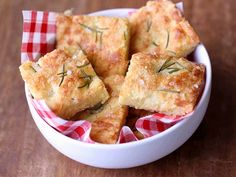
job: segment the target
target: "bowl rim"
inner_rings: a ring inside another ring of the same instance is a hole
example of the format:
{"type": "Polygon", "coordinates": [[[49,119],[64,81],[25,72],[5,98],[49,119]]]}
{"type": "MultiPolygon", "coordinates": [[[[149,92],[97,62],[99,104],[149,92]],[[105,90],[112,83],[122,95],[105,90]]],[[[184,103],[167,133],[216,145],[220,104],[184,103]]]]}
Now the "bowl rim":
{"type": "MultiPolygon", "coordinates": [[[[111,149],[124,148],[136,146],[140,144],[146,144],[173,132],[177,129],[185,124],[185,122],[192,118],[191,117],[191,116],[187,117],[181,121],[164,131],[160,133],[150,137],[136,141],[118,144],[106,144],[96,143],[94,144],[88,143],[73,139],[64,135],[53,128],[47,123],[36,113],[37,114],[35,114],[38,120],[40,120],[43,125],[52,131],[52,133],[56,134],[62,138],[66,138],[64,139],[71,142],[70,143],[77,145],[79,145],[90,148],[101,149],[111,149]]],[[[205,57],[204,59],[206,60],[204,64],[206,68],[205,86],[200,99],[195,107],[195,112],[197,111],[196,110],[200,109],[200,105],[202,105],[204,101],[211,89],[212,73],[211,63],[209,55],[205,47],[201,42],[196,48],[195,51],[198,49],[201,49],[201,52],[205,52],[205,57]]],[[[113,9],[109,9],[100,11],[93,12],[88,15],[105,15],[108,13],[119,13],[121,12],[126,13],[132,10],[136,10],[133,8],[117,8],[113,9]]],[[[28,104],[31,104],[29,100],[29,96],[27,87],[25,84],[25,92],[28,104]]],[[[36,112],[34,107],[33,107],[35,112],[36,112]]]]}

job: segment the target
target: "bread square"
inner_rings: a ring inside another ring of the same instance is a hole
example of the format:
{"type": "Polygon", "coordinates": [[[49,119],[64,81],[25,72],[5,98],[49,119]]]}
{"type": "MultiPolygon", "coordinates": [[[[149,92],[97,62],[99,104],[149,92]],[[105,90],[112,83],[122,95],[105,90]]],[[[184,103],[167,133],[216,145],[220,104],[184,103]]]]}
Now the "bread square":
{"type": "Polygon", "coordinates": [[[166,53],[172,56],[180,57],[184,57],[193,51],[200,41],[198,36],[187,20],[183,16],[179,9],[177,9],[174,3],[168,0],[158,0],[156,1],[148,1],[146,5],[135,12],[130,16],[131,36],[131,53],[133,54],[138,52],[161,53],[166,53]]]}
{"type": "Polygon", "coordinates": [[[113,75],[108,77],[103,80],[106,87],[107,87],[108,91],[111,96],[105,104],[99,104],[94,107],[94,108],[83,111],[74,116],[74,119],[78,120],[78,119],[91,121],[92,127],[90,135],[93,140],[97,142],[108,144],[112,144],[116,143],[119,136],[119,133],[122,127],[125,123],[126,117],[128,113],[128,109],[127,106],[123,106],[118,103],[118,98],[121,86],[122,85],[124,80],[124,76],[117,75],[113,75]]]}
{"type": "Polygon", "coordinates": [[[137,109],[141,109],[163,113],[167,115],[184,115],[193,111],[204,84],[205,69],[204,65],[191,62],[183,58],[170,57],[170,56],[153,55],[144,53],[137,53],[132,56],[131,63],[128,69],[128,72],[125,78],[125,80],[120,92],[119,101],[122,105],[126,105],[133,107],[137,109]]]}
{"type": "Polygon", "coordinates": [[[128,60],[129,42],[130,34],[129,23],[127,18],[108,17],[102,16],[94,16],[78,15],[74,16],[58,15],[56,20],[57,34],[56,32],[57,47],[62,49],[66,46],[75,46],[82,49],[85,53],[94,68],[95,72],[100,76],[105,77],[117,74],[121,75],[125,75],[128,65],[128,60]]]}
{"type": "Polygon", "coordinates": [[[20,66],[20,70],[22,77],[29,89],[32,95],[36,99],[44,99],[51,110],[57,115],[65,119],[69,119],[78,112],[95,105],[99,103],[103,103],[110,97],[103,83],[96,74],[93,69],[86,57],[81,50],[75,50],[71,48],[68,50],[64,51],[60,49],[56,49],[39,59],[38,62],[27,61],[20,66]]]}

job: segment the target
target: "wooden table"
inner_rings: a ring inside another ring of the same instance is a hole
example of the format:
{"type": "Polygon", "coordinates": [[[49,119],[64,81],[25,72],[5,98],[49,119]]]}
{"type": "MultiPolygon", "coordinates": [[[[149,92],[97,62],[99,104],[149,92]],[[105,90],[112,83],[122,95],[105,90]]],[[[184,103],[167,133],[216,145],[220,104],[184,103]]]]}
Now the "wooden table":
{"type": "Polygon", "coordinates": [[[95,168],[80,164],[66,157],[55,150],[42,136],[36,127],[30,114],[27,106],[24,91],[24,84],[20,76],[18,68],[20,64],[20,53],[22,26],[22,19],[21,10],[26,9],[30,9],[60,11],[73,7],[76,12],[83,13],[87,13],[104,9],[128,7],[139,7],[145,4],[145,0],[118,0],[114,1],[106,0],[78,0],[42,1],[18,0],[14,1],[4,0],[0,0],[0,38],[1,42],[0,57],[0,101],[0,176],[4,177],[29,176],[35,177],[68,176],[86,176],[91,177],[96,176],[139,176],[186,177],[194,176],[203,177],[236,177],[236,94],[234,93],[236,90],[236,31],[236,1],[232,0],[214,0],[210,1],[202,0],[185,0],[185,14],[187,18],[195,28],[209,51],[212,63],[213,73],[213,83],[212,94],[208,110],[204,120],[194,135],[186,143],[173,153],[162,159],[153,163],[136,168],[119,170],[108,170],[95,168]]]}

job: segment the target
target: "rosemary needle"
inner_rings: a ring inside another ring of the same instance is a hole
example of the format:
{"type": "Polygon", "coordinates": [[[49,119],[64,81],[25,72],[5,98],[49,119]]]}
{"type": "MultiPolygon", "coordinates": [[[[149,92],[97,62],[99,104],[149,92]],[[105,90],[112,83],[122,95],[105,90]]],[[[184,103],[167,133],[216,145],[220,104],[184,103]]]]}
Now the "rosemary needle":
{"type": "Polygon", "coordinates": [[[152,44],[157,47],[158,46],[160,46],[158,44],[153,41],[152,40],[152,44]]]}
{"type": "Polygon", "coordinates": [[[91,75],[87,75],[84,71],[84,70],[81,69],[81,73],[84,75],[79,77],[80,78],[85,79],[86,84],[78,87],[78,88],[82,88],[86,86],[87,84],[88,88],[92,80],[92,76],[91,75]]]}
{"type": "Polygon", "coordinates": [[[86,81],[83,85],[76,87],[79,89],[80,88],[84,88],[82,87],[88,86],[88,82],[86,81]]]}
{"type": "Polygon", "coordinates": [[[78,68],[82,68],[89,65],[91,63],[89,62],[88,62],[84,64],[77,66],[79,65],[75,66],[78,68]]]}
{"type": "Polygon", "coordinates": [[[101,50],[102,46],[102,41],[103,31],[100,30],[107,30],[110,28],[104,27],[106,28],[98,27],[93,28],[84,24],[80,23],[79,23],[82,27],[86,28],[91,31],[95,33],[95,41],[97,44],[98,38],[99,36],[99,45],[101,50]]]}
{"type": "Polygon", "coordinates": [[[175,68],[167,68],[172,70],[167,72],[170,74],[171,74],[180,70],[181,70],[183,69],[175,68]]]}
{"type": "Polygon", "coordinates": [[[32,66],[29,67],[36,73],[37,72],[35,68],[32,66]]]}
{"type": "Polygon", "coordinates": [[[96,104],[94,107],[88,109],[89,113],[92,114],[101,112],[103,109],[103,104],[101,103],[96,104]]]}
{"type": "Polygon", "coordinates": [[[168,92],[173,93],[178,93],[179,95],[180,91],[174,90],[165,89],[161,89],[156,91],[168,92]]]}
{"type": "Polygon", "coordinates": [[[158,71],[158,73],[173,65],[175,64],[175,62],[171,63],[170,64],[171,60],[172,59],[167,59],[158,71]]]}
{"type": "Polygon", "coordinates": [[[149,32],[151,28],[152,22],[153,21],[148,20],[147,23],[147,30],[145,31],[149,32]]]}
{"type": "Polygon", "coordinates": [[[100,44],[100,50],[102,47],[102,42],[103,32],[101,32],[100,35],[100,41],[99,46],[100,44]]]}
{"type": "Polygon", "coordinates": [[[65,71],[65,64],[63,64],[63,71],[62,72],[57,74],[57,75],[61,75],[62,79],[61,77],[61,80],[59,84],[59,88],[60,87],[64,80],[64,77],[67,75],[65,71]]]}
{"type": "Polygon", "coordinates": [[[106,27],[104,28],[100,27],[96,27],[97,29],[102,30],[108,30],[110,28],[106,27]]]}
{"type": "Polygon", "coordinates": [[[176,52],[169,50],[166,51],[168,52],[174,56],[176,56],[176,52]]]}
{"type": "Polygon", "coordinates": [[[124,39],[126,42],[126,32],[124,32],[124,39]]]}
{"type": "Polygon", "coordinates": [[[98,34],[97,30],[96,32],[95,30],[95,42],[97,42],[98,34]]]}
{"type": "Polygon", "coordinates": [[[94,32],[97,31],[97,30],[84,24],[80,23],[79,24],[83,27],[89,29],[89,30],[94,32]]]}
{"type": "Polygon", "coordinates": [[[85,50],[84,51],[79,43],[77,43],[78,46],[85,56],[86,55],[88,54],[86,53],[85,50]]]}
{"type": "Polygon", "coordinates": [[[178,64],[181,68],[182,66],[182,70],[183,69],[189,70],[187,68],[178,62],[175,63],[178,64]]]}
{"type": "Polygon", "coordinates": [[[188,69],[178,62],[177,61],[173,62],[171,62],[171,59],[167,59],[158,71],[158,73],[166,69],[167,69],[169,74],[171,74],[178,71],[185,69],[188,70],[188,69]],[[179,66],[174,66],[172,65],[176,65],[175,64],[179,66]],[[172,66],[174,67],[171,67],[172,66]],[[180,67],[182,68],[179,68],[180,67]]]}
{"type": "Polygon", "coordinates": [[[167,39],[165,48],[167,48],[169,44],[169,31],[167,31],[167,39]]]}

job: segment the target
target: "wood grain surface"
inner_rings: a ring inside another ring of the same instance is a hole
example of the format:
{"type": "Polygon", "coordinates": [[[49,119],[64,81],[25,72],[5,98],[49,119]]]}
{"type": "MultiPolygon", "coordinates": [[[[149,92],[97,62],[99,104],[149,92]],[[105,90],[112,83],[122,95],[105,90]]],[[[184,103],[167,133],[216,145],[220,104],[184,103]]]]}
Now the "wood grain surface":
{"type": "Polygon", "coordinates": [[[185,10],[185,16],[195,28],[209,52],[211,59],[213,71],[213,80],[212,93],[209,107],[203,122],[195,133],[186,143],[173,153],[160,160],[150,164],[135,168],[118,170],[109,170],[90,167],[76,162],[64,156],[57,151],[45,140],[36,127],[30,114],[27,106],[24,91],[24,84],[20,76],[18,69],[20,62],[20,52],[22,29],[22,19],[21,10],[26,9],[61,11],[73,7],[76,13],[87,13],[104,9],[128,7],[139,7],[145,4],[145,0],[62,0],[58,1],[28,0],[0,0],[0,7],[0,101],[0,177],[24,177],[28,176],[33,177],[55,177],[65,176],[69,177],[78,176],[91,177],[106,176],[117,177],[121,176],[138,177],[154,176],[163,177],[236,177],[236,171],[236,62],[236,0],[184,0],[185,10]]]}

